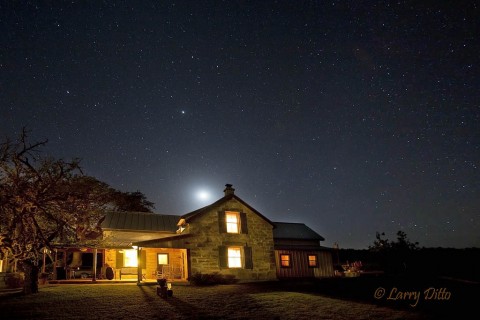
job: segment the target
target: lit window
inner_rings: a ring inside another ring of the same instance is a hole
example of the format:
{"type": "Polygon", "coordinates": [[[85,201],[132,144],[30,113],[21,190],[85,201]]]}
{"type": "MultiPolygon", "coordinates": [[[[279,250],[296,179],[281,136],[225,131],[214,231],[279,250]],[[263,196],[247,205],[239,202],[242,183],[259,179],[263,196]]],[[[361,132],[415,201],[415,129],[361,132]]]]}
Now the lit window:
{"type": "Polygon", "coordinates": [[[137,251],[135,250],[124,250],[124,266],[127,267],[136,267],[138,266],[137,255],[137,251]]]}
{"type": "Polygon", "coordinates": [[[288,254],[283,254],[281,255],[280,256],[280,261],[281,267],[291,267],[291,256],[288,254]]]}
{"type": "Polygon", "coordinates": [[[232,248],[228,248],[228,267],[231,268],[240,268],[242,267],[241,260],[241,249],[238,247],[230,247],[232,248]]]}
{"type": "Polygon", "coordinates": [[[308,266],[311,267],[317,267],[317,256],[315,255],[308,255],[308,266]]]}
{"type": "Polygon", "coordinates": [[[168,253],[160,253],[157,255],[158,265],[168,265],[168,253]]]}
{"type": "Polygon", "coordinates": [[[226,212],[225,215],[226,219],[227,233],[239,233],[239,214],[236,212],[226,212]]]}

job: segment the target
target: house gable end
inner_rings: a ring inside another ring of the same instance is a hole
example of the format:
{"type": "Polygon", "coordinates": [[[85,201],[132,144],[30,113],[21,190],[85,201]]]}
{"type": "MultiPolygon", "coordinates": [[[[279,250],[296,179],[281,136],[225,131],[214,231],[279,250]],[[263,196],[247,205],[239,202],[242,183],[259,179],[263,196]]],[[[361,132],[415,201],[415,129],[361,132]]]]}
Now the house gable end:
{"type": "MultiPolygon", "coordinates": [[[[233,194],[229,194],[220,199],[212,204],[181,216],[181,219],[188,223],[200,217],[206,213],[217,207],[224,207],[225,203],[227,203],[232,200],[237,201],[271,225],[274,226],[274,223],[264,216],[254,208],[237,196],[233,194]]],[[[231,209],[234,210],[234,208],[231,209]]]]}

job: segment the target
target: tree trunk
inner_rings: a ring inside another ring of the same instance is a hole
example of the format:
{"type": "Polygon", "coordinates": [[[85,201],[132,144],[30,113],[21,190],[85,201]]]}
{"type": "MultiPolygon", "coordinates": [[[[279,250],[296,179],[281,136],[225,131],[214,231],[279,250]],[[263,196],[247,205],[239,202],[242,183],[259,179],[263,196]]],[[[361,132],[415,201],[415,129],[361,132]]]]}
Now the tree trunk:
{"type": "Polygon", "coordinates": [[[23,262],[23,264],[22,265],[25,277],[24,282],[23,293],[26,295],[36,293],[38,293],[38,286],[39,266],[35,265],[30,262],[23,262]]]}
{"type": "Polygon", "coordinates": [[[77,267],[82,266],[82,252],[78,251],[76,251],[72,253],[72,260],[70,264],[69,263],[69,267],[77,267]]]}

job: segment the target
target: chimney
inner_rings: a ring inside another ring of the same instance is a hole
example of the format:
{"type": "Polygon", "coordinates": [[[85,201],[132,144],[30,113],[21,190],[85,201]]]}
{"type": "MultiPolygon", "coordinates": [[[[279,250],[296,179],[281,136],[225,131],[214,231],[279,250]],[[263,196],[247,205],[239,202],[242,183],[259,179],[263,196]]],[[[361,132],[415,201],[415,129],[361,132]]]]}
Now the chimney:
{"type": "Polygon", "coordinates": [[[226,184],[225,187],[224,192],[225,196],[232,195],[233,195],[235,190],[236,189],[232,188],[232,184],[226,184]]]}

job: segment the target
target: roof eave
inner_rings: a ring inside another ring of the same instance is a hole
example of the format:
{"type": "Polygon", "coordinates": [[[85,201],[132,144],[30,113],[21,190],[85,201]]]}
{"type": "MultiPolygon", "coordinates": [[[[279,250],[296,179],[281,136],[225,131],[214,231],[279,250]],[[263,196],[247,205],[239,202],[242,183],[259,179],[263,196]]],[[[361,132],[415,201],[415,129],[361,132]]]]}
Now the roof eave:
{"type": "Polygon", "coordinates": [[[324,238],[320,236],[319,238],[295,238],[291,237],[293,238],[279,237],[274,237],[274,240],[305,240],[310,240],[325,241],[325,239],[324,238]]]}

